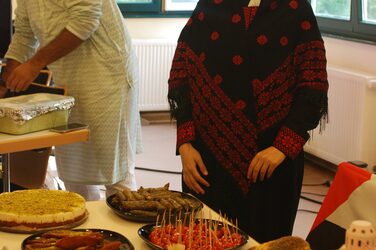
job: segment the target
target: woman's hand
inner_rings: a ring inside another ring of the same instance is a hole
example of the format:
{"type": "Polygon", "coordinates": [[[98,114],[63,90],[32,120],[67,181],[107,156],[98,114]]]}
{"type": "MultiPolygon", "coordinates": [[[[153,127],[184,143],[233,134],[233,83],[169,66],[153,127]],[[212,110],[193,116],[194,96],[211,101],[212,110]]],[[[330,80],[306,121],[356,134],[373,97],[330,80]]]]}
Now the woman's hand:
{"type": "Polygon", "coordinates": [[[205,192],[201,186],[202,185],[209,186],[209,184],[200,174],[197,168],[197,166],[204,175],[208,175],[207,170],[202,160],[200,153],[189,143],[185,143],[179,147],[179,151],[181,158],[183,169],[183,178],[184,182],[188,187],[194,191],[199,194],[204,194],[205,192]]]}
{"type": "Polygon", "coordinates": [[[260,180],[261,181],[265,180],[265,174],[267,178],[270,178],[274,171],[283,161],[286,157],[281,151],[276,148],[272,146],[268,148],[266,148],[266,149],[259,152],[258,152],[252,160],[248,169],[247,176],[252,182],[256,182],[257,180],[258,175],[260,180]]]}

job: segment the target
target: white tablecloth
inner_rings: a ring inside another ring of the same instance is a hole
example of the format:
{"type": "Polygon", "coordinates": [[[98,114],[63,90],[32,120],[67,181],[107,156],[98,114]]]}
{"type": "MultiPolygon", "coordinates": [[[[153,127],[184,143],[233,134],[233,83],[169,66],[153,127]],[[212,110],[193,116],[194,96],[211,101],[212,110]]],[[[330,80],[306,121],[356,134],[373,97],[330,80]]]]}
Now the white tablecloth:
{"type": "MultiPolygon", "coordinates": [[[[123,235],[129,239],[135,248],[135,250],[144,250],[150,249],[146,243],[138,236],[138,229],[146,224],[144,223],[133,222],[125,220],[117,215],[106,205],[105,201],[92,201],[87,203],[87,209],[89,213],[88,219],[81,225],[76,228],[91,228],[104,229],[114,231],[119,233],[123,235]]],[[[3,232],[0,232],[0,250],[5,250],[4,246],[7,247],[7,250],[17,250],[21,249],[22,242],[25,238],[29,236],[28,234],[19,234],[3,232]]],[[[204,211],[204,217],[211,213],[211,218],[216,219],[217,214],[205,206],[204,211]]],[[[247,244],[240,249],[245,250],[253,246],[257,245],[257,242],[250,238],[247,244]]]]}

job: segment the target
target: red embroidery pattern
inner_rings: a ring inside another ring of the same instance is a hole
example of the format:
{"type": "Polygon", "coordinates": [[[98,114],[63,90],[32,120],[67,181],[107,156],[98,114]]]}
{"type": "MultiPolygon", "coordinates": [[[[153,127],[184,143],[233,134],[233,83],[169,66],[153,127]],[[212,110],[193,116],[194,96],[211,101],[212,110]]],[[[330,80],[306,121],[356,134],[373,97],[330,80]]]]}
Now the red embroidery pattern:
{"type": "Polygon", "coordinates": [[[300,88],[308,88],[323,91],[327,91],[328,87],[327,78],[325,52],[322,41],[314,41],[297,46],[292,56],[290,56],[270,75],[264,80],[254,79],[252,82],[253,92],[256,99],[257,107],[256,106],[257,121],[260,130],[263,131],[285,118],[289,112],[292,102],[292,93],[300,88]]]}
{"type": "Polygon", "coordinates": [[[322,91],[327,91],[329,87],[328,85],[327,78],[325,51],[324,45],[322,41],[312,41],[314,42],[307,43],[300,45],[295,49],[294,64],[298,66],[299,70],[296,81],[299,83],[298,88],[305,88],[305,87],[322,91]]]}
{"type": "Polygon", "coordinates": [[[292,0],[291,2],[290,0],[289,6],[293,9],[297,9],[298,7],[298,2],[296,0],[292,0]]]}
{"type": "Polygon", "coordinates": [[[215,41],[218,40],[219,36],[219,33],[214,31],[214,32],[211,33],[211,40],[215,41]]]}
{"type": "Polygon", "coordinates": [[[275,10],[278,6],[277,1],[272,1],[270,5],[270,10],[275,10]]]}
{"type": "Polygon", "coordinates": [[[267,129],[281,120],[286,117],[290,109],[292,101],[292,96],[291,89],[295,83],[294,70],[291,62],[293,58],[290,56],[285,61],[285,62],[263,81],[256,79],[252,82],[253,92],[256,99],[256,105],[257,122],[260,130],[263,131],[267,129]]]}
{"type": "Polygon", "coordinates": [[[280,39],[280,43],[283,47],[284,46],[288,45],[288,41],[289,42],[287,37],[286,36],[282,36],[280,39]]]}
{"type": "Polygon", "coordinates": [[[214,0],[214,3],[216,4],[220,4],[224,1],[222,0],[214,0]]]}
{"type": "Polygon", "coordinates": [[[292,159],[295,159],[298,155],[302,149],[305,143],[306,142],[304,138],[295,133],[294,131],[287,127],[282,127],[280,130],[278,135],[275,140],[273,145],[281,151],[286,155],[292,159]]]}
{"type": "Polygon", "coordinates": [[[205,53],[203,52],[202,52],[199,57],[199,58],[201,62],[205,61],[206,57],[205,53]]]}
{"type": "Polygon", "coordinates": [[[221,84],[223,81],[223,79],[221,75],[217,74],[214,78],[214,82],[217,84],[221,84]]]}
{"type": "Polygon", "coordinates": [[[241,20],[241,16],[238,14],[234,14],[232,17],[232,22],[235,23],[239,23],[241,20]]]}
{"type": "Polygon", "coordinates": [[[169,88],[170,90],[184,84],[187,84],[186,80],[187,76],[187,72],[185,66],[185,61],[182,60],[182,50],[181,52],[182,46],[178,43],[176,50],[176,55],[174,58],[173,64],[174,66],[170,72],[169,83],[169,88]]]}
{"type": "Polygon", "coordinates": [[[257,37],[257,43],[259,43],[261,45],[265,45],[268,41],[267,37],[265,35],[261,35],[257,37]]]}
{"type": "Polygon", "coordinates": [[[237,55],[233,57],[232,61],[235,65],[239,65],[242,64],[243,60],[243,58],[239,55],[237,55]]]}
{"type": "Polygon", "coordinates": [[[236,109],[243,110],[246,106],[246,105],[245,101],[241,100],[240,100],[236,102],[235,107],[236,109]]]}
{"type": "Polygon", "coordinates": [[[301,28],[304,30],[309,30],[311,27],[311,23],[308,21],[303,21],[301,24],[301,28]]]}
{"type": "Polygon", "coordinates": [[[247,30],[249,26],[250,26],[253,21],[255,16],[258,9],[258,7],[244,7],[243,10],[245,18],[245,29],[247,30]]]}
{"type": "Polygon", "coordinates": [[[177,131],[177,147],[175,148],[178,148],[183,144],[194,140],[195,138],[195,134],[194,123],[191,121],[189,121],[178,126],[177,131]]]}
{"type": "Polygon", "coordinates": [[[255,127],[247,117],[243,114],[241,110],[236,109],[236,105],[224,93],[213,78],[209,74],[197,55],[189,48],[185,46],[185,57],[187,61],[187,69],[191,78],[190,85],[192,102],[193,120],[196,128],[209,148],[217,159],[229,172],[238,182],[244,193],[247,193],[249,185],[246,175],[250,161],[257,151],[257,147],[256,136],[257,132],[255,127]]]}

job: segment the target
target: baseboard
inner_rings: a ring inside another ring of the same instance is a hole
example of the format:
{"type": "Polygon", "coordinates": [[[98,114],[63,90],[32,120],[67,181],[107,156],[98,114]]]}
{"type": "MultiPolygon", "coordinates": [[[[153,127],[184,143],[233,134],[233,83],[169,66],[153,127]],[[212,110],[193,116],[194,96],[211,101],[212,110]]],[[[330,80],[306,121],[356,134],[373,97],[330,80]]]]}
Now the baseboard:
{"type": "Polygon", "coordinates": [[[171,119],[170,113],[167,111],[154,111],[150,112],[141,112],[141,116],[143,125],[153,124],[160,123],[173,123],[176,121],[173,119],[171,119]]]}
{"type": "Polygon", "coordinates": [[[305,153],[305,160],[309,161],[322,168],[330,171],[334,173],[338,171],[337,170],[338,166],[337,165],[323,159],[321,159],[321,158],[306,152],[305,153]]]}

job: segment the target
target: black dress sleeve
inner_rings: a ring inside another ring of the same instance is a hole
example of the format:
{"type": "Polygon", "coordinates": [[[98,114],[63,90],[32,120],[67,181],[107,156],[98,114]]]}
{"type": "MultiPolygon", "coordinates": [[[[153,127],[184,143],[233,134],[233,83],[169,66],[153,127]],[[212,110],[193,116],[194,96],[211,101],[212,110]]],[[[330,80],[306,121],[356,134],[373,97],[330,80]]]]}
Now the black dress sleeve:
{"type": "Polygon", "coordinates": [[[170,110],[172,118],[175,118],[177,122],[177,137],[176,150],[177,154],[180,146],[185,143],[193,141],[195,138],[195,131],[194,124],[192,118],[192,110],[190,94],[189,79],[189,73],[187,72],[185,60],[185,51],[183,43],[178,43],[175,53],[171,68],[170,75],[168,82],[169,85],[168,98],[170,106],[170,110]]]}
{"type": "Polygon", "coordinates": [[[310,5],[307,3],[302,8],[301,12],[297,21],[298,28],[300,32],[297,46],[294,51],[294,64],[296,79],[296,87],[292,106],[288,115],[275,140],[273,145],[280,150],[287,156],[293,159],[301,152],[304,145],[309,138],[308,131],[317,127],[320,122],[327,122],[328,102],[327,94],[328,90],[328,82],[327,78],[325,48],[314,14],[310,5]]]}

